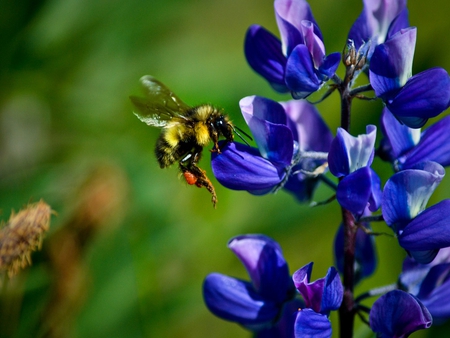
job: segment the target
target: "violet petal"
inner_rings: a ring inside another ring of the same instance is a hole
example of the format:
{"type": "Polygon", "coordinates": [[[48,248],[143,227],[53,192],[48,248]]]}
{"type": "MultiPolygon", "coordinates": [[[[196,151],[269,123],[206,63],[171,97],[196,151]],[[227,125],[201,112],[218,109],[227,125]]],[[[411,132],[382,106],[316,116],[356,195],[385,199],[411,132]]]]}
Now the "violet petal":
{"type": "Polygon", "coordinates": [[[221,153],[214,152],[211,154],[212,158],[212,169],[215,176],[220,183],[226,187],[233,190],[260,190],[273,188],[282,181],[285,172],[279,172],[279,169],[271,162],[262,157],[257,149],[238,143],[234,143],[221,144],[221,153]]]}
{"type": "Polygon", "coordinates": [[[448,247],[450,246],[450,200],[446,199],[426,209],[417,216],[405,227],[403,231],[398,237],[400,245],[405,249],[411,251],[416,251],[433,250],[448,247]]]}
{"type": "Polygon", "coordinates": [[[328,157],[329,166],[331,173],[337,177],[345,176],[356,170],[365,166],[368,166],[372,163],[374,154],[374,147],[376,135],[376,127],[372,125],[368,125],[366,128],[367,134],[359,135],[358,137],[354,137],[342,128],[338,128],[336,136],[332,142],[328,157]]]}
{"type": "Polygon", "coordinates": [[[418,214],[425,209],[428,200],[435,189],[442,179],[445,172],[440,164],[433,162],[428,162],[424,168],[426,170],[411,169],[405,170],[395,174],[386,182],[383,192],[382,201],[382,207],[383,217],[385,221],[389,226],[393,227],[396,232],[402,230],[402,227],[418,214]]]}
{"type": "Polygon", "coordinates": [[[397,159],[406,152],[412,148],[417,145],[421,137],[420,129],[412,129],[401,123],[395,118],[393,114],[388,111],[385,107],[382,114],[381,121],[382,132],[389,147],[388,146],[389,151],[388,155],[391,161],[397,159]]]}
{"type": "Polygon", "coordinates": [[[432,325],[432,319],[431,315],[424,305],[416,298],[410,294],[400,290],[393,290],[382,296],[374,303],[370,312],[370,325],[373,331],[382,337],[406,337],[417,330],[428,328],[432,325]]]}
{"type": "MultiPolygon", "coordinates": [[[[446,70],[442,68],[432,68],[415,75],[409,79],[401,90],[400,90],[392,101],[387,103],[387,106],[391,112],[399,118],[406,117],[431,118],[436,116],[442,112],[448,107],[450,99],[450,78],[446,70]],[[432,86],[428,85],[433,82],[432,86]]],[[[403,122],[413,128],[417,128],[417,125],[409,125],[405,121],[403,122]]]]}
{"type": "Polygon", "coordinates": [[[363,167],[349,174],[340,181],[336,193],[336,197],[340,205],[354,214],[358,220],[368,206],[371,211],[376,211],[379,207],[381,203],[381,191],[380,187],[381,183],[377,174],[369,167],[363,167]]]}
{"type": "Polygon", "coordinates": [[[384,42],[386,37],[390,33],[398,31],[401,28],[405,28],[409,26],[407,19],[404,15],[406,8],[406,0],[392,0],[388,1],[382,0],[364,0],[364,9],[351,28],[347,39],[352,39],[355,43],[356,48],[358,48],[365,42],[372,40],[375,46],[384,42]],[[398,20],[395,24],[392,22],[398,20]],[[397,18],[401,16],[400,20],[397,18]]]}
{"type": "Polygon", "coordinates": [[[387,100],[392,99],[398,89],[405,85],[407,81],[412,75],[412,65],[414,54],[417,28],[409,28],[400,31],[389,40],[382,44],[376,47],[370,62],[369,72],[370,82],[377,96],[387,100]]]}
{"type": "Polygon", "coordinates": [[[291,122],[292,122],[291,129],[293,131],[294,139],[298,141],[300,151],[308,151],[329,152],[330,147],[333,136],[327,125],[314,105],[304,100],[292,100],[285,102],[280,102],[291,122]]]}
{"type": "Polygon", "coordinates": [[[283,51],[287,57],[297,45],[305,43],[301,31],[301,21],[306,20],[311,22],[315,25],[314,33],[322,40],[322,35],[318,27],[314,18],[308,2],[304,0],[275,0],[274,4],[276,19],[280,33],[283,46],[283,51]]]}
{"type": "Polygon", "coordinates": [[[241,280],[217,273],[212,273],[206,277],[203,286],[203,292],[204,300],[208,308],[212,313],[221,318],[239,323],[243,325],[261,325],[272,321],[279,314],[279,309],[273,302],[267,301],[253,289],[252,284],[241,280]]]}
{"type": "Polygon", "coordinates": [[[305,45],[297,45],[292,52],[287,60],[285,76],[285,80],[288,87],[291,91],[294,98],[299,99],[305,98],[312,93],[320,89],[322,82],[317,76],[311,56],[308,49],[305,45]]]}
{"type": "Polygon", "coordinates": [[[330,311],[339,309],[343,299],[343,286],[338,272],[335,267],[330,267],[327,272],[325,279],[323,292],[322,297],[321,305],[321,309],[320,313],[328,315],[330,311]]]}
{"type": "Polygon", "coordinates": [[[252,25],[248,30],[245,39],[244,50],[247,61],[249,64],[255,71],[266,79],[276,91],[283,93],[288,91],[284,81],[284,71],[287,58],[282,54],[281,43],[275,36],[259,25],[252,25]]]}
{"type": "Polygon", "coordinates": [[[272,239],[263,235],[245,235],[232,238],[227,245],[237,256],[241,261],[247,270],[250,276],[256,291],[267,300],[268,299],[280,304],[290,298],[294,290],[294,286],[290,276],[288,266],[283,256],[280,246],[272,239]]]}
{"type": "Polygon", "coordinates": [[[321,307],[325,278],[322,278],[312,282],[310,282],[311,272],[312,272],[313,262],[311,262],[298,270],[293,274],[292,278],[295,286],[302,296],[305,302],[305,307],[313,309],[316,312],[321,312],[321,307]]]}
{"type": "Polygon", "coordinates": [[[425,130],[422,135],[416,147],[415,147],[403,157],[399,159],[402,164],[402,168],[408,168],[417,163],[425,161],[433,161],[445,166],[450,165],[450,116],[446,116],[425,130]]]}
{"type": "Polygon", "coordinates": [[[294,327],[295,333],[295,338],[330,338],[332,334],[331,324],[327,316],[315,312],[311,309],[303,309],[298,312],[294,327]]]}

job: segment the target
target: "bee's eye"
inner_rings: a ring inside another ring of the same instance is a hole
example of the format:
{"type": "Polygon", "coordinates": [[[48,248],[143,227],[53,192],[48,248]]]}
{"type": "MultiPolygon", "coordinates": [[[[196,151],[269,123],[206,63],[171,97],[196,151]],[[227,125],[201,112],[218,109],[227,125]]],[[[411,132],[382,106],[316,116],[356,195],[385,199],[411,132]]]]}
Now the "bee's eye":
{"type": "Polygon", "coordinates": [[[214,124],[215,128],[221,130],[223,128],[224,124],[224,120],[221,116],[221,118],[218,118],[215,122],[214,124]]]}

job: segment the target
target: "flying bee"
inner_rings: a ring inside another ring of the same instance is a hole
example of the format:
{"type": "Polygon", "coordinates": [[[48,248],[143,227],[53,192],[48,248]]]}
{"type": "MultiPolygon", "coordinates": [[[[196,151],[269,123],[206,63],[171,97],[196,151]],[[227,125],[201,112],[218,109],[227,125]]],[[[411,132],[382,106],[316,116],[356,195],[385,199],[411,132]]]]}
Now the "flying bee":
{"type": "Polygon", "coordinates": [[[228,143],[234,141],[234,132],[247,144],[239,132],[250,138],[246,133],[232,124],[227,115],[223,111],[208,104],[191,107],[178,98],[173,92],[162,83],[151,76],[147,75],[142,77],[140,81],[146,94],[144,98],[133,96],[129,96],[137,111],[133,113],[143,122],[150,126],[162,128],[162,131],[156,143],[155,154],[161,168],[166,168],[178,161],[180,171],[188,184],[195,185],[200,188],[204,187],[211,193],[213,206],[217,204],[217,196],[213,185],[207,176],[205,171],[198,166],[203,148],[212,141],[214,145],[210,152],[220,152],[218,141],[220,136],[224,137],[228,143]]]}

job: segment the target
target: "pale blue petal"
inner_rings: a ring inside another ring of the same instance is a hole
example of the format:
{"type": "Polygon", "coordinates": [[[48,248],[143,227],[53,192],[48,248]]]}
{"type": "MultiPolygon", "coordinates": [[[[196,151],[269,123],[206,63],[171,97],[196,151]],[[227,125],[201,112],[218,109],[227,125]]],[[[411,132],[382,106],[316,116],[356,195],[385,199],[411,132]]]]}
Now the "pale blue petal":
{"type": "Polygon", "coordinates": [[[383,218],[389,226],[393,227],[396,232],[402,230],[403,226],[425,209],[427,203],[431,195],[442,179],[445,172],[442,166],[434,162],[429,162],[422,169],[426,170],[411,169],[405,170],[395,174],[387,181],[383,190],[382,205],[383,218]]]}
{"type": "Polygon", "coordinates": [[[307,1],[303,0],[276,0],[274,3],[276,18],[282,41],[284,54],[288,56],[298,44],[304,44],[304,40],[301,31],[301,21],[306,20],[313,22],[315,27],[315,34],[322,39],[322,35],[316,23],[309,5],[307,1]]]}
{"type": "Polygon", "coordinates": [[[395,97],[396,91],[406,84],[407,80],[412,76],[412,65],[414,54],[417,28],[409,28],[400,31],[394,35],[391,39],[376,47],[370,62],[369,72],[370,82],[374,90],[376,95],[386,101],[395,97]]]}

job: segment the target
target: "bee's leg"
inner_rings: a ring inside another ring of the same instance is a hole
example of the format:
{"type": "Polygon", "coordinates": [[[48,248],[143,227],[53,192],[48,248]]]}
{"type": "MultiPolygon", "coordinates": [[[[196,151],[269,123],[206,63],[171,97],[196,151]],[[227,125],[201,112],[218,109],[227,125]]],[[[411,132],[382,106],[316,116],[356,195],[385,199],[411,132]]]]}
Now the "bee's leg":
{"type": "Polygon", "coordinates": [[[195,184],[198,188],[204,187],[211,193],[213,206],[216,207],[217,200],[217,196],[213,185],[207,176],[205,171],[198,166],[197,164],[200,158],[201,150],[200,147],[200,151],[190,153],[183,158],[179,163],[180,170],[183,174],[188,184],[193,185],[195,184]]]}
{"type": "Polygon", "coordinates": [[[214,147],[209,151],[214,152],[221,153],[218,143],[219,137],[218,133],[215,131],[211,133],[210,134],[211,138],[214,144],[214,147]]]}

